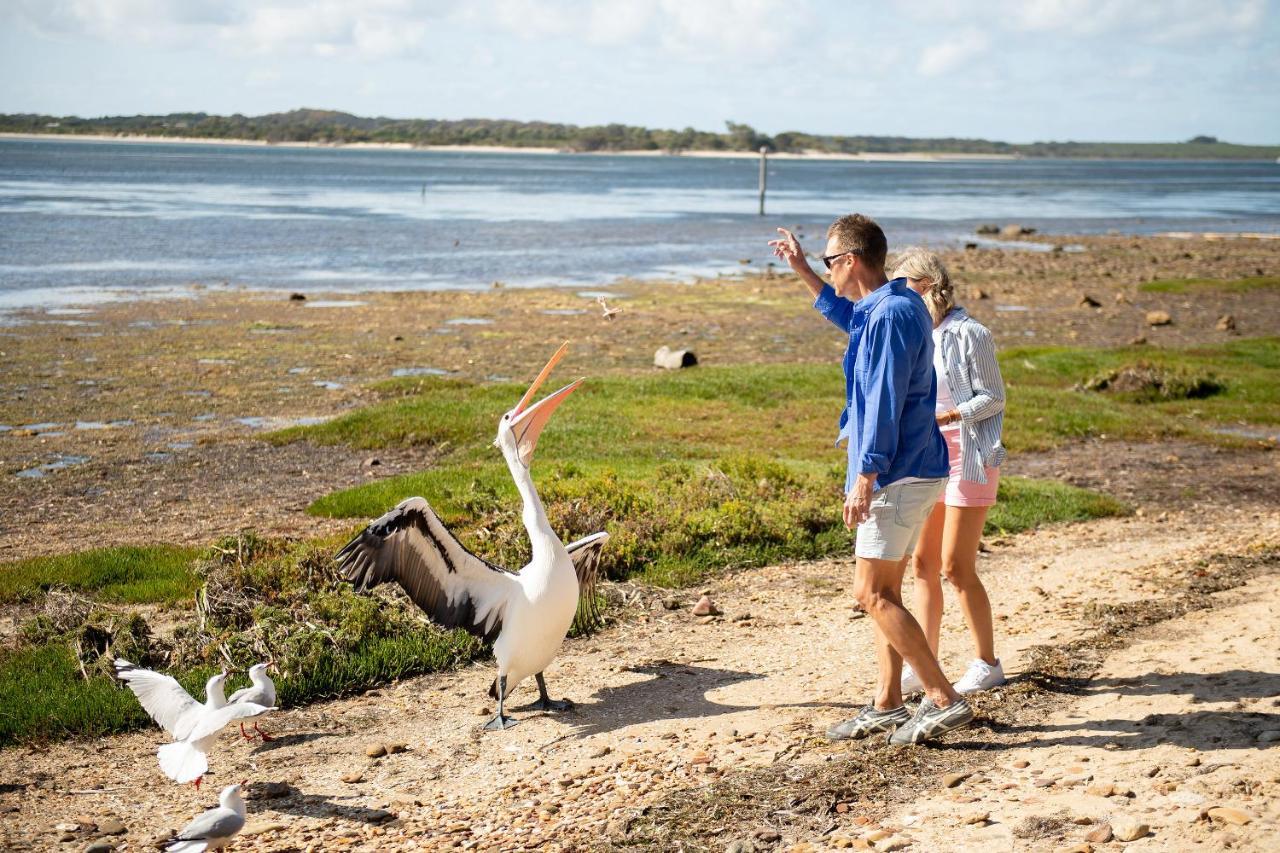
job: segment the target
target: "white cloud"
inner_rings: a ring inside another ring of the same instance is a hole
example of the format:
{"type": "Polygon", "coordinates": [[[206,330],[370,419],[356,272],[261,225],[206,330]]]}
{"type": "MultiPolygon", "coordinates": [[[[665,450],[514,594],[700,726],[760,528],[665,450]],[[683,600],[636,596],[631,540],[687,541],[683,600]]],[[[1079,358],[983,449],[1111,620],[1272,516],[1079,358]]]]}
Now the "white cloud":
{"type": "Polygon", "coordinates": [[[971,59],[986,52],[990,45],[990,40],[985,32],[973,28],[969,28],[948,36],[945,40],[926,49],[921,56],[918,65],[919,72],[924,76],[933,77],[953,71],[963,66],[971,59]]]}

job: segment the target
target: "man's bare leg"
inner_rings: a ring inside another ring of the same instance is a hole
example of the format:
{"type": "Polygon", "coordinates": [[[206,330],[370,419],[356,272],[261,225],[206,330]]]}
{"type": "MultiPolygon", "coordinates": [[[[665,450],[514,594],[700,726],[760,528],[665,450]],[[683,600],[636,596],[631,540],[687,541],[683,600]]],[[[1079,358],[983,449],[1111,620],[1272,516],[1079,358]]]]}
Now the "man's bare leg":
{"type": "MultiPolygon", "coordinates": [[[[945,708],[960,698],[944,674],[929,647],[924,631],[901,602],[901,584],[906,565],[906,560],[883,560],[858,557],[856,561],[855,593],[889,647],[909,663],[925,687],[925,696],[940,708],[945,708]]],[[[893,654],[879,656],[880,660],[880,678],[878,694],[886,690],[885,679],[889,680],[888,690],[897,693],[901,705],[900,686],[896,683],[900,680],[901,660],[895,666],[893,654]]],[[[884,698],[893,698],[891,693],[884,698]]]]}

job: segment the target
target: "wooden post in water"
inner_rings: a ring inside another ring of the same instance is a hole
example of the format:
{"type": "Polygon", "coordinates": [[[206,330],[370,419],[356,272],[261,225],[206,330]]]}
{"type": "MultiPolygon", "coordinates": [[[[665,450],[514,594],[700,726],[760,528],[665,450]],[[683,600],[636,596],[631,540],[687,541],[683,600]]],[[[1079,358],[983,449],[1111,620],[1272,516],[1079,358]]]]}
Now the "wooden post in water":
{"type": "Polygon", "coordinates": [[[767,185],[767,155],[768,149],[766,145],[759,148],[760,157],[759,178],[759,216],[765,216],[765,201],[767,185]]]}

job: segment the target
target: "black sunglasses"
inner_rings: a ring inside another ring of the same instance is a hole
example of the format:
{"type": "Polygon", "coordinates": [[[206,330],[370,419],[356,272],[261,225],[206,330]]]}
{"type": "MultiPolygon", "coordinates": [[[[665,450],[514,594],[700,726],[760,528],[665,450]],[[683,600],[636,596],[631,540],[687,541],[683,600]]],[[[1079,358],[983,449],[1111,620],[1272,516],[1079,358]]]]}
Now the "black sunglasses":
{"type": "Polygon", "coordinates": [[[863,250],[857,249],[853,250],[848,250],[838,253],[822,257],[821,259],[825,266],[829,271],[832,267],[832,262],[836,259],[846,254],[861,255],[863,250]]]}

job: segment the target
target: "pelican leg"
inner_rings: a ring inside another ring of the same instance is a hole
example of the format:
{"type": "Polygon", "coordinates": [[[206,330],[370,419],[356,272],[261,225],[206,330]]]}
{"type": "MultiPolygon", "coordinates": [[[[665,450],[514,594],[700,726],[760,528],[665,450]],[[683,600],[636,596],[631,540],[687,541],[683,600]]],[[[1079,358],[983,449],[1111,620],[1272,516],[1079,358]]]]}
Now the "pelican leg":
{"type": "Polygon", "coordinates": [[[535,706],[537,708],[544,711],[563,711],[568,710],[573,707],[573,702],[566,700],[554,700],[549,697],[544,678],[542,673],[537,673],[535,678],[539,691],[539,699],[535,706]]]}
{"type": "Polygon", "coordinates": [[[504,715],[504,705],[507,692],[507,678],[505,674],[499,676],[497,694],[498,707],[496,716],[485,724],[485,730],[503,730],[516,725],[518,721],[504,715]]]}

